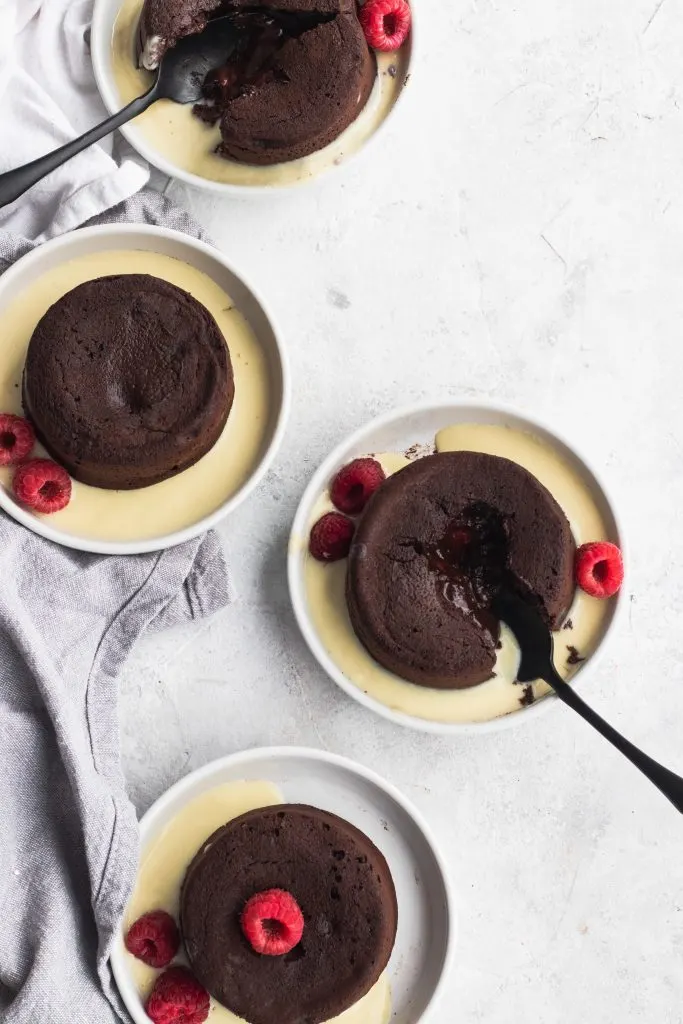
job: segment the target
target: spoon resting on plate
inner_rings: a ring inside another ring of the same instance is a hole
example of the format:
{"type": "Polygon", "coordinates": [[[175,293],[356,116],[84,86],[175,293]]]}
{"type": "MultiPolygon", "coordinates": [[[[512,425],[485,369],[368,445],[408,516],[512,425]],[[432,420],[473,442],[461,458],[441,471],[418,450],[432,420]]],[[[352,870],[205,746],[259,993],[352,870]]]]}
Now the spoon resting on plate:
{"type": "Polygon", "coordinates": [[[83,135],[52,152],[25,165],[0,175],[0,208],[14,201],[45,176],[82,151],[142,113],[159,100],[166,99],[184,105],[196,103],[203,98],[203,88],[207,75],[225,65],[237,51],[244,51],[246,84],[265,69],[268,59],[276,51],[279,41],[289,34],[295,34],[328,19],[325,15],[301,13],[273,12],[267,13],[255,9],[234,13],[210,20],[202,32],[183,37],[164,54],[150,90],[130,103],[120,111],[83,135]],[[254,38],[254,30],[263,30],[261,39],[254,38]]]}
{"type": "Polygon", "coordinates": [[[582,700],[571,686],[564,681],[555,669],[553,662],[553,638],[552,633],[536,608],[509,586],[503,585],[493,599],[491,608],[495,615],[505,623],[514,635],[520,648],[521,656],[517,679],[519,683],[529,683],[540,678],[550,685],[559,699],[583,718],[637,767],[670,801],[678,811],[683,812],[683,779],[650,758],[626,739],[582,700]]]}

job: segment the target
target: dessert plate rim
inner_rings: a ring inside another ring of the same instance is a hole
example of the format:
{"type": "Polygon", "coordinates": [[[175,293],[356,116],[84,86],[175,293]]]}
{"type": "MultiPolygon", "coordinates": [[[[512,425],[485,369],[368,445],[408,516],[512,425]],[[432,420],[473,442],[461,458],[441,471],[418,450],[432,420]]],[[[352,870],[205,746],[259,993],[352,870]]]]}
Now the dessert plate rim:
{"type": "MultiPolygon", "coordinates": [[[[123,223],[80,228],[52,239],[22,256],[0,277],[0,319],[4,308],[16,295],[17,289],[28,287],[46,271],[81,255],[115,249],[137,249],[169,255],[201,270],[212,264],[221,276],[226,275],[239,286],[262,317],[269,336],[268,343],[263,345],[273,384],[273,395],[270,426],[263,449],[250,474],[233,495],[212,512],[191,525],[161,536],[131,541],[111,541],[68,533],[51,524],[49,517],[42,518],[17,504],[4,486],[0,486],[0,508],[33,532],[65,547],[91,553],[117,555],[138,554],[165,550],[197,537],[216,525],[246,500],[263,480],[281,445],[289,414],[291,399],[290,376],[287,355],[280,330],[268,305],[253,284],[216,248],[183,232],[159,226],[123,223]]],[[[263,343],[262,332],[255,332],[263,343]]]]}
{"type": "MultiPolygon", "coordinates": [[[[225,196],[258,197],[284,193],[315,183],[346,166],[365,152],[393,119],[404,97],[408,80],[414,75],[416,63],[415,0],[411,0],[412,16],[405,76],[392,107],[371,135],[356,149],[312,176],[285,183],[247,185],[216,181],[180,168],[162,154],[137,130],[134,122],[124,125],[119,129],[128,142],[143,159],[169,177],[195,188],[225,196]]],[[[111,41],[115,21],[123,0],[94,0],[91,33],[91,56],[98,92],[108,114],[114,116],[121,108],[111,68],[111,41]]]]}
{"type": "MultiPolygon", "coordinates": [[[[628,565],[625,534],[616,506],[603,479],[588,458],[554,426],[513,406],[476,398],[421,402],[387,412],[373,419],[344,439],[328,454],[310,479],[299,502],[290,531],[287,560],[288,589],[297,624],[312,655],[326,674],[352,698],[370,710],[395,723],[423,732],[446,735],[467,735],[498,731],[529,723],[559,704],[553,693],[531,705],[487,721],[475,722],[444,722],[415,716],[395,710],[366,693],[347,678],[324,647],[308,609],[304,576],[305,543],[310,527],[310,518],[315,505],[336,472],[351,459],[372,451],[387,450],[372,443],[372,438],[393,427],[407,429],[413,419],[443,415],[439,429],[459,423],[473,422],[466,417],[486,417],[476,422],[516,426],[538,436],[569,456],[582,467],[586,475],[594,484],[613,522],[617,541],[628,565]]],[[[624,587],[614,598],[612,614],[597,648],[571,684],[579,690],[591,678],[614,635],[625,606],[624,587]]],[[[416,437],[414,442],[434,440],[430,439],[416,437]]]]}
{"type": "MultiPolygon", "coordinates": [[[[418,973],[404,1001],[408,1006],[421,998],[423,1004],[415,1016],[409,1009],[391,1018],[401,1024],[416,1024],[430,1020],[441,999],[444,986],[454,965],[457,934],[457,918],[454,890],[447,866],[431,828],[421,813],[398,788],[371,769],[347,757],[315,748],[282,745],[252,748],[219,758],[189,773],[164,792],[143,815],[139,822],[141,847],[160,832],[164,827],[191,799],[223,783],[247,780],[267,781],[283,789],[286,802],[312,802],[296,798],[297,774],[316,780],[327,775],[332,806],[324,806],[325,810],[350,818],[357,827],[372,833],[369,821],[352,817],[351,805],[355,803],[358,816],[362,807],[361,792],[376,793],[386,819],[372,825],[386,841],[379,840],[390,863],[399,901],[399,936],[401,927],[401,908],[407,905],[406,893],[401,896],[401,879],[409,878],[414,892],[413,900],[421,900],[426,934],[412,936],[412,945],[417,949],[434,942],[441,962],[433,980],[422,995],[418,990],[424,983],[424,973],[418,973]],[[402,844],[409,853],[402,865],[396,863],[397,840],[389,839],[401,821],[408,821],[422,845],[424,861],[420,860],[420,850],[406,838],[402,844]],[[432,913],[436,902],[440,909],[439,921],[432,913]],[[288,765],[292,774],[291,781],[287,781],[288,765]],[[391,841],[394,855],[386,848],[391,841]]],[[[112,972],[121,998],[136,1024],[150,1024],[128,969],[122,926],[115,936],[110,956],[112,972]]],[[[388,968],[391,982],[405,969],[406,956],[398,941],[388,968]]],[[[321,806],[320,798],[314,806],[321,806]]]]}

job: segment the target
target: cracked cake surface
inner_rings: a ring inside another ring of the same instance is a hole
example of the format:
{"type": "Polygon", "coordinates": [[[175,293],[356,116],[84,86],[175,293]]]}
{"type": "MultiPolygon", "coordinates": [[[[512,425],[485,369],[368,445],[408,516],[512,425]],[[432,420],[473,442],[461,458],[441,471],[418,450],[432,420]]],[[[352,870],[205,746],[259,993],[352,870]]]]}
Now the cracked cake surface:
{"type": "Polygon", "coordinates": [[[559,629],[574,594],[573,568],[575,547],[567,517],[548,490],[527,470],[507,459],[491,455],[459,451],[431,455],[412,463],[389,478],[373,495],[358,524],[349,556],[346,586],[347,605],[353,629],[372,657],[382,666],[402,678],[421,686],[444,689],[468,688],[493,676],[500,625],[488,608],[493,593],[504,575],[537,603],[552,629],[559,629]]]}
{"type": "Polygon", "coordinates": [[[23,404],[39,438],[53,458],[79,481],[106,489],[133,489],[157,483],[191,466],[212,448],[224,428],[234,399],[234,379],[227,343],[211,313],[187,292],[164,280],[145,274],[104,276],[77,286],[51,306],[36,326],[29,344],[23,379],[23,404]]]}
{"type": "Polygon", "coordinates": [[[398,911],[393,881],[385,858],[369,838],[351,824],[328,812],[304,805],[282,804],[247,812],[216,831],[200,848],[187,870],[181,893],[181,927],[189,960],[198,979],[219,1002],[251,1024],[317,1024],[335,1017],[360,1000],[373,986],[386,966],[395,941],[398,911]],[[304,914],[304,929],[300,943],[283,956],[264,956],[255,952],[241,931],[240,916],[245,903],[256,893],[278,888],[292,895],[304,914]]]}
{"type": "Polygon", "coordinates": [[[271,0],[266,4],[235,0],[146,0],[140,20],[140,63],[153,70],[165,52],[181,37],[202,31],[210,17],[239,13],[242,29],[239,43],[222,68],[206,77],[204,102],[196,105],[195,112],[201,119],[220,126],[221,140],[217,154],[240,163],[265,166],[299,159],[326,147],[354,121],[369,99],[377,76],[376,62],[363,34],[354,0],[271,0]]]}

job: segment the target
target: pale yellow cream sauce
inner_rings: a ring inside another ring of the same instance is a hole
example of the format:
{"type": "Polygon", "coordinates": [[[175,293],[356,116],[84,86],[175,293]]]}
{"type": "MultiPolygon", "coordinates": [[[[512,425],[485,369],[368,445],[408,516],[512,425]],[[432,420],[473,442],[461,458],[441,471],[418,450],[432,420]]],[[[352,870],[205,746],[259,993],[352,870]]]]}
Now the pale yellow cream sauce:
{"type": "MultiPolygon", "coordinates": [[[[416,686],[387,671],[372,659],[355,635],[348,614],[345,597],[346,561],[325,565],[308,556],[306,538],[298,538],[305,564],[305,579],[309,613],[321,641],[333,661],[349,681],[374,699],[409,716],[440,722],[482,722],[521,710],[522,688],[514,682],[520,653],[512,634],[503,626],[494,678],[469,689],[447,691],[416,686]]],[[[609,539],[607,528],[589,487],[579,472],[551,446],[530,434],[506,427],[478,424],[462,424],[445,428],[436,435],[435,446],[438,451],[471,450],[506,457],[525,467],[551,492],[568,517],[577,546],[591,540],[609,539]]],[[[577,588],[568,617],[573,627],[555,634],[555,665],[564,678],[572,678],[578,667],[568,663],[568,645],[574,646],[582,658],[589,658],[602,636],[608,620],[611,602],[594,599],[577,588]]],[[[389,475],[409,462],[403,455],[387,453],[376,455],[389,475]]],[[[332,508],[328,492],[322,495],[311,517],[311,526],[320,515],[332,508]]],[[[549,687],[540,681],[532,685],[536,700],[549,692],[549,687]]]]}
{"type": "MultiPolygon", "coordinates": [[[[354,153],[375,133],[394,105],[405,80],[408,62],[405,47],[397,53],[378,53],[378,72],[376,84],[366,105],[352,124],[333,142],[322,150],[301,159],[264,167],[244,164],[217,156],[215,151],[221,139],[218,126],[208,126],[192,114],[192,108],[164,100],[158,102],[132,122],[147,144],[177,168],[208,180],[242,186],[286,186],[310,179],[354,153]]],[[[137,67],[136,38],[142,0],[124,0],[114,27],[112,42],[112,71],[122,106],[144,93],[152,86],[153,74],[137,67]]]]}
{"type": "MultiPolygon", "coordinates": [[[[113,491],[87,486],[74,481],[72,499],[67,508],[48,517],[54,527],[77,536],[108,541],[144,540],[163,536],[196,523],[228,500],[246,482],[263,453],[269,424],[270,388],[267,359],[252,329],[222,288],[202,272],[176,259],[152,251],[107,251],[81,257],[51,270],[18,296],[2,316],[2,344],[0,348],[0,411],[21,414],[21,379],[29,340],[39,319],[55,301],[79,284],[101,276],[130,273],[149,274],[164,279],[188,291],[211,312],[228,343],[235,377],[235,398],[228,421],[217,443],[198,463],[178,475],[151,487],[129,491],[113,491]]],[[[10,489],[11,469],[1,468],[0,484],[10,489]]]]}
{"type": "MultiPolygon", "coordinates": [[[[165,909],[178,920],[181,885],[188,865],[207,838],[228,821],[250,810],[284,802],[281,793],[271,782],[244,781],[223,784],[203,794],[187,804],[143,851],[136,885],[127,909],[125,927],[129,927],[142,914],[155,909],[165,909]]],[[[335,1019],[333,1024],[388,1024],[391,1012],[389,982],[385,972],[364,998],[335,1019]]],[[[142,999],[146,999],[159,973],[127,953],[127,959],[132,978],[142,999]]],[[[244,1024],[241,1019],[213,999],[208,1024],[244,1024]]],[[[177,962],[187,962],[181,954],[177,962]]]]}

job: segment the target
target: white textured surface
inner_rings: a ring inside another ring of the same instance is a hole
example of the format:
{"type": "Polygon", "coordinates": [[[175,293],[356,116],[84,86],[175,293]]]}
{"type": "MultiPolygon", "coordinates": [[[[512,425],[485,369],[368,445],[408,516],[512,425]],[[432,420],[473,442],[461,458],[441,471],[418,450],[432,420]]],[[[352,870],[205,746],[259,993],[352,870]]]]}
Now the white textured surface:
{"type": "Polygon", "coordinates": [[[531,727],[454,742],[403,731],[364,711],[321,676],[295,629],[285,587],[285,540],[295,505],[311,470],[336,441],[377,412],[408,401],[454,394],[495,397],[544,414],[591,452],[620,501],[631,544],[628,586],[631,603],[618,640],[587,697],[635,742],[682,772],[683,666],[676,644],[683,596],[683,443],[680,426],[683,231],[682,9],[680,0],[520,0],[516,3],[423,0],[420,64],[395,123],[358,161],[315,187],[263,202],[221,202],[173,187],[171,191],[197,214],[225,250],[269,295],[289,342],[295,387],[293,420],[280,458],[260,492],[222,528],[242,600],[209,626],[147,641],[134,657],[123,679],[122,723],[126,768],[134,798],[141,809],[184,772],[224,753],[263,743],[307,743],[354,756],[397,783],[430,819],[452,865],[461,901],[461,943],[448,1004],[433,1016],[436,1024],[527,1024],[679,1024],[683,1019],[683,864],[680,817],[656,791],[582,722],[561,708],[531,727]]]}

